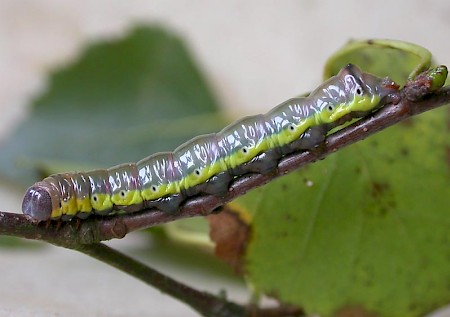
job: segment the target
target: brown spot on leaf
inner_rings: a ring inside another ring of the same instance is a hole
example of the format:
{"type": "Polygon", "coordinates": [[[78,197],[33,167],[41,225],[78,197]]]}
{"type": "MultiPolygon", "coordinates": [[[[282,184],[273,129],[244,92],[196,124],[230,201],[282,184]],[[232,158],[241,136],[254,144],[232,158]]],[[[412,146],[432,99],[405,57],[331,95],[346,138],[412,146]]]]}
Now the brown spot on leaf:
{"type": "Polygon", "coordinates": [[[293,215],[289,213],[287,213],[283,215],[283,219],[290,223],[293,222],[297,222],[297,218],[293,215]]]}
{"type": "Polygon", "coordinates": [[[403,146],[400,150],[400,153],[401,155],[406,157],[409,156],[410,150],[408,148],[404,147],[403,146]]]}
{"type": "Polygon", "coordinates": [[[390,189],[390,185],[386,183],[378,182],[374,182],[371,187],[371,191],[370,193],[372,197],[375,201],[375,205],[370,209],[374,215],[385,216],[391,211],[395,210],[396,206],[397,206],[396,202],[395,197],[390,189]]]}
{"type": "Polygon", "coordinates": [[[378,199],[388,190],[389,186],[389,185],[385,183],[375,182],[372,184],[371,193],[372,197],[376,199],[378,199]]]}
{"type": "Polygon", "coordinates": [[[228,204],[221,213],[216,215],[211,215],[207,217],[210,227],[210,239],[215,242],[215,255],[233,267],[237,274],[243,274],[243,260],[250,235],[250,229],[247,223],[246,223],[239,217],[238,213],[232,211],[228,204]]]}

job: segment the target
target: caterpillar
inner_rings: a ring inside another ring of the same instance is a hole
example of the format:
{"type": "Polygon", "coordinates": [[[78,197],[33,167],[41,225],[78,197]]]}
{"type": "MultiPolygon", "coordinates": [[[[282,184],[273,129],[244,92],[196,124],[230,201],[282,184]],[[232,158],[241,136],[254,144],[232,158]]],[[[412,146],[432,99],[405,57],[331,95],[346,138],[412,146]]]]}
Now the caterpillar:
{"type": "Polygon", "coordinates": [[[280,158],[295,151],[312,149],[322,143],[330,130],[353,118],[363,117],[387,103],[398,102],[398,86],[388,78],[382,79],[370,74],[362,72],[356,65],[348,64],[335,76],[327,80],[306,97],[292,98],[280,104],[265,114],[249,116],[227,126],[219,132],[199,136],[181,145],[172,152],[162,152],[154,154],[135,163],[128,163],[105,169],[81,172],[54,174],[31,186],[25,193],[22,206],[22,212],[34,221],[57,220],[68,221],[75,217],[83,219],[92,214],[109,215],[120,212],[134,212],[154,207],[166,212],[174,212],[186,198],[201,193],[223,195],[227,190],[232,179],[249,172],[266,173],[276,169],[280,158]]]}

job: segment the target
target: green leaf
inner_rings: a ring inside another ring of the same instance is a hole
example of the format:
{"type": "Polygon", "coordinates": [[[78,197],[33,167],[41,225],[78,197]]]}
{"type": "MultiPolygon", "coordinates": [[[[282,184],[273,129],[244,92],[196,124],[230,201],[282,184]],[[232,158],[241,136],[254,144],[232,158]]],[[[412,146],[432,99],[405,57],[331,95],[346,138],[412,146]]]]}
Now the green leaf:
{"type": "Polygon", "coordinates": [[[372,40],[365,40],[351,41],[328,59],[324,69],[324,79],[328,78],[337,74],[341,68],[350,63],[356,64],[361,67],[366,71],[381,77],[388,76],[400,85],[404,85],[407,78],[413,78],[419,73],[428,69],[432,61],[432,55],[427,49],[412,43],[395,40],[390,40],[374,39],[372,40]]]}
{"type": "Polygon", "coordinates": [[[381,316],[420,316],[447,303],[450,297],[450,219],[449,206],[450,188],[449,133],[450,113],[448,108],[443,108],[398,125],[344,150],[253,192],[238,201],[248,210],[255,210],[252,225],[253,234],[246,257],[248,280],[258,292],[275,295],[282,301],[299,305],[309,313],[318,313],[324,316],[331,316],[339,311],[357,308],[381,316]]]}
{"type": "Polygon", "coordinates": [[[12,138],[0,147],[0,173],[26,186],[42,177],[42,173],[79,169],[79,167],[108,167],[120,163],[136,161],[155,152],[171,150],[193,136],[217,130],[217,126],[224,126],[224,120],[217,112],[217,104],[184,44],[177,36],[157,27],[141,27],[133,30],[124,38],[104,41],[88,46],[78,60],[55,72],[50,76],[48,88],[34,103],[29,118],[20,125],[12,138]]]}

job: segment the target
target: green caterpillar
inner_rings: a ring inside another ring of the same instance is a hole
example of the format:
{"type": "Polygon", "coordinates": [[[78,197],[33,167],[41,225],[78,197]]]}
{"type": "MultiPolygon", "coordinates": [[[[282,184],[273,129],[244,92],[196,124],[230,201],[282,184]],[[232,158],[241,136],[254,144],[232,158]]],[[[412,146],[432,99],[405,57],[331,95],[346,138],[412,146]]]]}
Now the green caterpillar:
{"type": "Polygon", "coordinates": [[[383,79],[362,72],[356,66],[349,64],[336,75],[322,84],[307,97],[289,99],[265,114],[246,117],[226,127],[218,133],[199,136],[183,144],[172,152],[156,153],[136,163],[125,164],[102,170],[74,173],[64,173],[52,175],[36,183],[27,190],[23,199],[22,212],[35,221],[55,220],[59,219],[66,221],[76,216],[83,219],[92,214],[107,215],[120,211],[133,212],[154,207],[163,211],[172,212],[188,197],[202,193],[220,195],[226,192],[232,179],[249,172],[266,173],[275,169],[280,158],[295,151],[311,149],[323,142],[328,132],[333,128],[353,118],[359,118],[387,103],[398,101],[398,86],[387,78],[383,79]]]}

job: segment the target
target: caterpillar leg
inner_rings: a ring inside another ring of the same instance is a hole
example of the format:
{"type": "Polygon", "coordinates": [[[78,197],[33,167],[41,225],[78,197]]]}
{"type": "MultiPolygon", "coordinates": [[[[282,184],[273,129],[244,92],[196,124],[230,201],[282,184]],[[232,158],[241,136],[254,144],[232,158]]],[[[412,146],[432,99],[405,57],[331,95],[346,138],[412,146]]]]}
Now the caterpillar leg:
{"type": "Polygon", "coordinates": [[[76,216],[80,219],[84,219],[88,218],[91,214],[90,212],[78,212],[76,216]]]}
{"type": "Polygon", "coordinates": [[[201,187],[201,192],[217,196],[224,196],[228,191],[229,185],[233,177],[228,171],[226,171],[216,175],[211,178],[206,182],[205,183],[200,185],[201,187]]]}
{"type": "Polygon", "coordinates": [[[264,174],[268,174],[272,172],[277,169],[278,162],[281,157],[281,152],[277,149],[271,149],[267,151],[260,154],[254,158],[250,161],[234,169],[233,172],[237,175],[241,175],[252,172],[257,173],[264,174]]]}
{"type": "Polygon", "coordinates": [[[325,141],[326,133],[326,129],[324,132],[324,128],[320,126],[316,126],[318,127],[313,127],[306,130],[302,136],[297,140],[289,144],[289,148],[290,152],[301,150],[309,150],[313,149],[321,144],[325,141]]]}
{"type": "Polygon", "coordinates": [[[180,205],[184,201],[185,197],[183,194],[179,193],[179,194],[172,195],[167,197],[164,197],[154,201],[145,201],[143,205],[147,208],[156,208],[164,212],[170,213],[174,213],[178,210],[180,205]]]}

